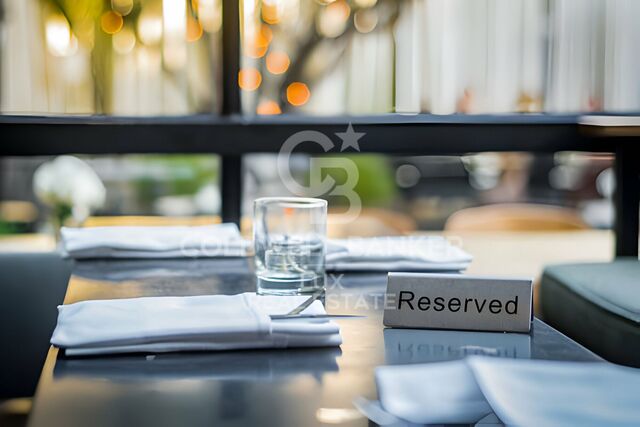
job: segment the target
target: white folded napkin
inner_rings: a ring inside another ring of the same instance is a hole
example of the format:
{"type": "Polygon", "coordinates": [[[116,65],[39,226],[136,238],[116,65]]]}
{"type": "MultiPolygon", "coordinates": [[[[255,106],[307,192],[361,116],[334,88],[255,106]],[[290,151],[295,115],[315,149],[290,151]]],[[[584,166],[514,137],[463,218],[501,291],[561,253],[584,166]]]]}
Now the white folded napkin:
{"type": "Polygon", "coordinates": [[[464,360],[438,363],[381,367],[376,370],[376,379],[381,406],[387,412],[401,419],[418,424],[462,423],[474,423],[493,411],[504,424],[522,426],[638,426],[640,421],[640,370],[622,367],[607,363],[522,360],[481,357],[472,357],[464,360]]]}
{"type": "MultiPolygon", "coordinates": [[[[327,319],[295,319],[271,320],[270,314],[285,314],[306,300],[307,296],[259,296],[254,293],[243,294],[183,297],[153,297],[126,299],[85,301],[73,304],[59,306],[58,321],[51,340],[52,345],[65,349],[67,355],[87,355],[134,352],[157,352],[244,349],[255,348],[314,347],[338,346],[342,343],[338,325],[327,319]]],[[[321,301],[316,301],[302,313],[309,314],[326,314],[321,301]]]]}
{"type": "Polygon", "coordinates": [[[470,255],[458,247],[451,245],[446,238],[437,236],[394,236],[392,237],[357,238],[339,240],[330,240],[327,245],[326,258],[326,269],[332,271],[454,271],[461,271],[467,268],[472,259],[470,255]]]}
{"type": "Polygon", "coordinates": [[[64,248],[68,255],[73,258],[156,258],[245,256],[250,243],[242,238],[236,225],[231,223],[202,226],[171,226],[167,227],[127,226],[76,228],[62,228],[61,232],[64,248]]]}

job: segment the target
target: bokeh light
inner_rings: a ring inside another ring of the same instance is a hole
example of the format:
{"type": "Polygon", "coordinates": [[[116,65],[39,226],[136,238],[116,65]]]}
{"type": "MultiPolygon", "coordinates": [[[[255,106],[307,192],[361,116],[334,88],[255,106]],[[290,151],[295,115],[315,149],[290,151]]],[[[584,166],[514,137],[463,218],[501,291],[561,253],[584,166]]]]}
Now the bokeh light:
{"type": "Polygon", "coordinates": [[[244,54],[252,58],[260,58],[264,56],[273,37],[272,30],[266,25],[262,25],[259,30],[254,33],[248,33],[244,48],[244,54]]]}
{"type": "Polygon", "coordinates": [[[261,12],[263,21],[269,24],[278,24],[281,18],[281,14],[279,5],[277,1],[273,1],[269,2],[263,2],[261,12]]]}
{"type": "Polygon", "coordinates": [[[111,5],[112,9],[121,15],[124,16],[128,15],[132,10],[134,5],[134,1],[132,0],[111,0],[111,5]]]}
{"type": "Polygon", "coordinates": [[[335,38],[343,34],[346,29],[347,23],[351,10],[348,4],[343,0],[337,0],[321,9],[317,16],[316,23],[317,31],[322,35],[329,38],[335,38]]]}
{"type": "Polygon", "coordinates": [[[47,20],[45,26],[45,35],[48,49],[51,54],[55,56],[68,56],[72,55],[77,51],[78,45],[78,41],[71,31],[69,23],[63,14],[53,14],[47,20]]]}
{"type": "Polygon", "coordinates": [[[120,31],[113,35],[112,42],[114,50],[118,53],[123,55],[131,52],[135,46],[136,42],[135,32],[129,27],[125,27],[120,31]]]}
{"type": "Polygon", "coordinates": [[[198,19],[204,31],[211,33],[219,31],[222,23],[222,17],[221,0],[191,0],[197,13],[198,19]]]}
{"type": "Polygon", "coordinates": [[[289,67],[290,63],[290,59],[286,52],[279,51],[273,51],[268,54],[266,58],[266,65],[267,69],[270,73],[278,75],[286,72],[289,67]]]}
{"type": "Polygon", "coordinates": [[[194,42],[200,39],[203,33],[203,28],[199,21],[195,19],[189,15],[187,19],[187,32],[186,36],[188,42],[194,42]]]}
{"type": "Polygon", "coordinates": [[[259,103],[256,110],[257,114],[262,115],[274,115],[281,114],[281,109],[277,102],[270,100],[266,100],[259,103]]]}
{"type": "Polygon", "coordinates": [[[101,27],[104,32],[108,34],[114,34],[121,30],[124,22],[122,16],[118,13],[114,11],[106,11],[101,17],[101,27]]]}
{"type": "Polygon", "coordinates": [[[369,8],[375,6],[377,2],[377,0],[354,0],[354,2],[358,7],[363,8],[369,8]]]}
{"type": "Polygon", "coordinates": [[[377,13],[375,9],[362,9],[357,11],[354,15],[354,25],[357,31],[361,33],[368,33],[374,30],[378,22],[378,17],[377,13]]]}
{"type": "Polygon", "coordinates": [[[253,91],[257,89],[260,85],[262,81],[262,77],[260,72],[256,69],[252,67],[243,68],[239,71],[238,78],[238,83],[241,89],[247,91],[253,91]]]}
{"type": "Polygon", "coordinates": [[[137,32],[140,39],[145,45],[151,46],[160,43],[162,36],[162,19],[159,11],[148,8],[143,10],[140,15],[137,22],[137,32]]]}
{"type": "Polygon", "coordinates": [[[310,91],[306,84],[299,82],[293,82],[287,87],[286,94],[287,100],[291,105],[295,106],[299,106],[303,105],[307,103],[310,97],[310,91]]]}

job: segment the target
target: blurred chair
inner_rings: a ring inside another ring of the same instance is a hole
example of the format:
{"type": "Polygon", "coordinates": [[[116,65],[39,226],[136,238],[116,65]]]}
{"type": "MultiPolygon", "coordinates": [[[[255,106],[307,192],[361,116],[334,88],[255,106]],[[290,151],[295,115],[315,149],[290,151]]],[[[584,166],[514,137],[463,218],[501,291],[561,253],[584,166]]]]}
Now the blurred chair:
{"type": "Polygon", "coordinates": [[[0,269],[2,276],[0,283],[0,343],[0,373],[0,402],[7,399],[33,396],[49,347],[49,341],[57,319],[57,306],[63,302],[71,270],[71,261],[65,260],[56,252],[45,253],[0,253],[0,269]]]}
{"type": "Polygon", "coordinates": [[[540,296],[542,304],[542,314],[545,321],[581,344],[610,361],[631,366],[640,367],[640,261],[636,258],[620,258],[608,263],[572,264],[548,266],[545,270],[540,283],[540,296]]]}
{"type": "Polygon", "coordinates": [[[570,209],[555,206],[532,204],[497,204],[464,209],[456,212],[449,217],[444,227],[446,231],[462,232],[469,231],[560,231],[583,230],[590,228],[580,217],[576,212],[570,209]]]}
{"type": "Polygon", "coordinates": [[[369,237],[399,235],[410,234],[416,230],[416,223],[411,217],[405,214],[387,209],[375,208],[363,208],[355,221],[344,223],[339,222],[341,210],[330,210],[328,214],[328,236],[332,238],[361,237],[369,237]]]}
{"type": "MultiPolygon", "coordinates": [[[[328,216],[327,234],[329,238],[370,237],[382,236],[403,235],[410,234],[416,231],[416,222],[409,216],[402,213],[385,209],[375,208],[363,208],[355,220],[344,223],[340,221],[340,214],[344,211],[339,209],[333,210],[329,209],[328,216]]],[[[247,238],[251,238],[252,228],[252,219],[248,216],[243,216],[241,223],[241,228],[243,236],[247,238]]]]}
{"type": "MultiPolygon", "coordinates": [[[[444,227],[446,232],[460,233],[469,232],[557,232],[586,230],[590,228],[574,210],[556,206],[533,204],[493,204],[480,207],[468,208],[460,210],[451,215],[446,222],[444,227]]],[[[533,291],[535,315],[540,315],[540,309],[541,303],[539,293],[539,281],[535,278],[533,291]]]]}

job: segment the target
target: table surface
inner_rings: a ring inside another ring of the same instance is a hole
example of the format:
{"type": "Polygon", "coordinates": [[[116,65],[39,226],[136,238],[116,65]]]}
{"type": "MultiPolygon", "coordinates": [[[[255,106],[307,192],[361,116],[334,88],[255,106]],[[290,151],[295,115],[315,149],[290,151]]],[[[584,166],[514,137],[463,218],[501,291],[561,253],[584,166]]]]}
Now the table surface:
{"type": "MultiPolygon", "coordinates": [[[[357,313],[367,317],[339,320],[344,343],[338,348],[241,351],[83,358],[66,358],[53,347],[49,352],[37,390],[29,422],[30,426],[163,426],[167,425],[212,426],[299,426],[320,425],[369,426],[368,420],[355,409],[352,402],[357,398],[376,399],[373,370],[379,365],[430,362],[456,359],[472,354],[525,358],[598,362],[600,358],[536,318],[531,335],[475,332],[385,329],[382,324],[382,308],[387,275],[373,272],[328,275],[326,302],[329,313],[357,313]]],[[[88,261],[77,263],[65,299],[65,303],[94,299],[173,295],[233,294],[256,289],[250,261],[245,259],[211,260],[88,261]]]]}

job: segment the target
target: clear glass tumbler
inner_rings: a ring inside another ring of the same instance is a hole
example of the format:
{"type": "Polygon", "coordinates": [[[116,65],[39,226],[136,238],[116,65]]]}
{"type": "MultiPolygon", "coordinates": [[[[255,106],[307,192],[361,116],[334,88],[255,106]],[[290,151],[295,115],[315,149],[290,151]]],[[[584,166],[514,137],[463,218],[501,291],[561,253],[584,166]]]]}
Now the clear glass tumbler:
{"type": "Polygon", "coordinates": [[[288,295],[314,292],[324,287],[325,277],[325,246],[326,236],[327,202],[321,199],[289,197],[267,197],[254,200],[254,220],[253,229],[258,293],[288,295]]]}

